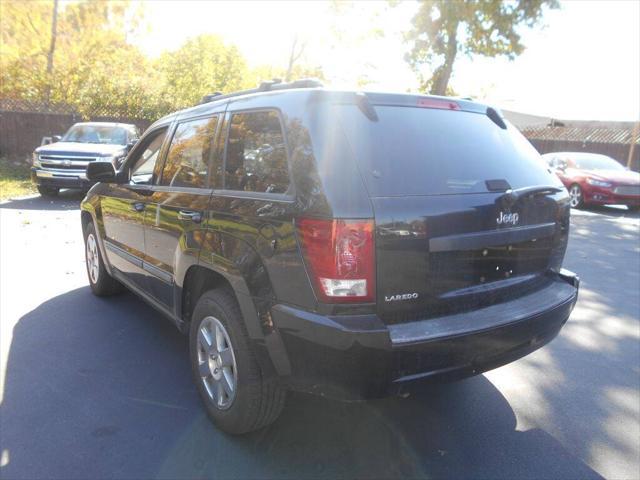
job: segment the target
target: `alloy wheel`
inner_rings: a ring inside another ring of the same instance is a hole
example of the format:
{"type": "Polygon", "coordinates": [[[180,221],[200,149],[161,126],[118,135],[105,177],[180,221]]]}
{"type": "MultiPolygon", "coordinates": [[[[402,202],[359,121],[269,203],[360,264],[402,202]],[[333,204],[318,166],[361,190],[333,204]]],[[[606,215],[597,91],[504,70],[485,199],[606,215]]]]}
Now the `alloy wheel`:
{"type": "Polygon", "coordinates": [[[86,256],[87,268],[90,279],[93,284],[97,284],[99,277],[99,257],[97,245],[95,238],[92,232],[87,236],[86,247],[86,256]]]}
{"type": "Polygon", "coordinates": [[[570,206],[575,208],[576,207],[580,205],[582,198],[582,193],[581,188],[577,185],[572,185],[569,191],[570,199],[570,206]]]}
{"type": "Polygon", "coordinates": [[[216,318],[212,316],[203,318],[198,331],[198,370],[206,392],[217,408],[224,410],[230,407],[236,395],[237,379],[237,369],[235,356],[229,335],[223,324],[216,318]]]}

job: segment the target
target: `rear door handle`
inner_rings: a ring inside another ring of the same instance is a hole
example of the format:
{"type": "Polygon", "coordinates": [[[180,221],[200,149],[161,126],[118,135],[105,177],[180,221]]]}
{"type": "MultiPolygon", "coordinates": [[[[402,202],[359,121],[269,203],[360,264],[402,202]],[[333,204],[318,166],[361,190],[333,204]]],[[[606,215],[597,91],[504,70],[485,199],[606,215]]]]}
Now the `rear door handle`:
{"type": "Polygon", "coordinates": [[[136,202],[134,203],[133,203],[132,207],[136,212],[140,212],[144,211],[146,205],[144,203],[140,202],[136,202]]]}
{"type": "Polygon", "coordinates": [[[202,220],[202,214],[201,212],[180,210],[178,213],[178,218],[182,220],[190,220],[196,223],[200,223],[202,220]]]}

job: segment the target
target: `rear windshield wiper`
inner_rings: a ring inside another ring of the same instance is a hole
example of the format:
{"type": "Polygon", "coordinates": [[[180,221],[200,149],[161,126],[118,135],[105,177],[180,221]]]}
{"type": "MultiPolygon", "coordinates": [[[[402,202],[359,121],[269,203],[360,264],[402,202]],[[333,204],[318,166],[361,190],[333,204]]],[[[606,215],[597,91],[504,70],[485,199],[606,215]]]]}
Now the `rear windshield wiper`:
{"type": "Polygon", "coordinates": [[[512,206],[519,200],[522,198],[533,195],[546,195],[558,193],[562,191],[560,187],[543,185],[544,186],[530,186],[517,189],[509,189],[498,199],[506,206],[512,206]]]}

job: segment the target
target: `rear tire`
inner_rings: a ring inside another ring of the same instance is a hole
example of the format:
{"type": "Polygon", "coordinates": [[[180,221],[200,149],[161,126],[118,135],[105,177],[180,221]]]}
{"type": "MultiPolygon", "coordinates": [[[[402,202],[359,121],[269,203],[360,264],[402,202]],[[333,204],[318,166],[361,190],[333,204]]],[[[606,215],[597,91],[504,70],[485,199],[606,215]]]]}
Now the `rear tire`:
{"type": "Polygon", "coordinates": [[[107,296],[116,294],[121,292],[125,289],[122,284],[109,275],[105,267],[98,243],[96,231],[93,223],[89,223],[86,228],[85,233],[85,258],[89,283],[94,294],[98,296],[107,296]]]}
{"type": "Polygon", "coordinates": [[[56,197],[58,194],[60,189],[55,187],[50,187],[39,185],[38,184],[37,189],[41,196],[49,198],[56,197]]]}
{"type": "Polygon", "coordinates": [[[231,434],[242,434],[262,428],[274,422],[283,410],[287,392],[276,380],[264,378],[251,346],[251,341],[245,329],[241,312],[234,295],[227,289],[222,288],[208,291],[201,296],[196,305],[191,320],[189,335],[190,358],[194,380],[208,416],[219,429],[231,434]]]}
{"type": "Polygon", "coordinates": [[[584,205],[584,196],[583,192],[581,188],[578,184],[573,184],[569,187],[570,203],[571,208],[582,208],[584,205]]]}

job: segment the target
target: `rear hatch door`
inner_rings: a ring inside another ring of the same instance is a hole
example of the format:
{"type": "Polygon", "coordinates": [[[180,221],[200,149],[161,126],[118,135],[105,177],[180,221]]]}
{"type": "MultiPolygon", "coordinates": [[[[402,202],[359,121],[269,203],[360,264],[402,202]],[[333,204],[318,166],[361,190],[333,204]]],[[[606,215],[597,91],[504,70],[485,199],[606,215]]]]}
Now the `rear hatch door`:
{"type": "Polygon", "coordinates": [[[398,323],[462,312],[508,300],[546,285],[553,270],[559,270],[566,246],[569,212],[566,192],[557,177],[549,172],[538,154],[524,137],[495,111],[473,103],[404,96],[400,103],[387,96],[368,95],[368,104],[336,106],[373,205],[376,227],[377,310],[386,323],[398,323]]]}

